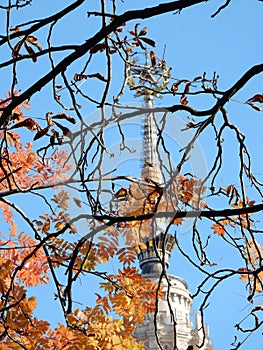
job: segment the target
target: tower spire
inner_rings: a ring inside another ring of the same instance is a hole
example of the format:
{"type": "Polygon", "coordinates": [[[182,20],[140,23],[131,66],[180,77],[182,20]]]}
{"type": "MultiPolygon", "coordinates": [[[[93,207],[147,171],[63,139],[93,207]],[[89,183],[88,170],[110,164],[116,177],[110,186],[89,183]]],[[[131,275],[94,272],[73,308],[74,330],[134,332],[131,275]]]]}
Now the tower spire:
{"type": "MultiPolygon", "coordinates": [[[[163,218],[155,218],[151,227],[151,231],[148,236],[150,238],[145,243],[145,247],[138,254],[138,258],[142,274],[153,282],[161,284],[164,295],[164,299],[156,301],[158,305],[157,309],[158,311],[155,316],[151,314],[145,315],[145,322],[136,326],[134,335],[137,340],[143,342],[146,350],[156,350],[160,349],[175,350],[199,349],[198,344],[202,343],[199,318],[196,318],[196,326],[193,328],[190,318],[192,299],[187,284],[182,278],[165,273],[169,266],[171,252],[175,244],[175,237],[167,232],[166,227],[166,220],[163,218]]],[[[157,62],[153,65],[148,65],[148,53],[146,53],[146,60],[145,65],[134,69],[135,76],[140,79],[137,88],[137,96],[143,95],[144,99],[144,106],[146,110],[143,122],[143,159],[144,163],[141,172],[141,177],[152,185],[161,187],[163,180],[159,162],[157,127],[154,112],[154,96],[158,96],[158,92],[164,88],[158,83],[160,76],[164,79],[161,84],[167,85],[169,78],[169,71],[163,61],[157,62]],[[166,69],[166,73],[162,73],[166,69]]],[[[207,334],[201,350],[213,350],[207,334]]],[[[130,85],[134,87],[134,81],[130,85]]],[[[134,79],[131,75],[130,80],[134,79]]]]}
{"type": "MultiPolygon", "coordinates": [[[[141,177],[152,185],[161,186],[163,182],[163,177],[160,167],[158,147],[157,124],[154,112],[154,101],[155,89],[160,89],[156,80],[156,76],[154,75],[160,74],[162,68],[149,66],[148,61],[148,53],[146,53],[146,65],[141,68],[141,76],[143,76],[145,80],[143,84],[141,92],[144,98],[144,107],[146,112],[143,119],[143,166],[141,172],[141,177]]],[[[163,270],[168,270],[171,252],[175,244],[175,241],[174,237],[166,232],[166,222],[165,218],[156,218],[151,225],[151,232],[149,232],[149,239],[146,243],[146,249],[142,250],[138,255],[139,264],[143,275],[148,274],[152,274],[160,276],[163,270]]],[[[149,187],[149,191],[152,191],[154,187],[149,187]]]]}
{"type": "MultiPolygon", "coordinates": [[[[143,126],[143,158],[144,162],[143,167],[141,173],[142,178],[149,179],[156,183],[160,185],[162,182],[162,174],[159,165],[159,161],[157,139],[157,132],[156,123],[153,111],[150,111],[145,114],[143,126]]],[[[153,96],[148,93],[144,97],[144,105],[147,110],[150,110],[154,108],[153,96]]]]}

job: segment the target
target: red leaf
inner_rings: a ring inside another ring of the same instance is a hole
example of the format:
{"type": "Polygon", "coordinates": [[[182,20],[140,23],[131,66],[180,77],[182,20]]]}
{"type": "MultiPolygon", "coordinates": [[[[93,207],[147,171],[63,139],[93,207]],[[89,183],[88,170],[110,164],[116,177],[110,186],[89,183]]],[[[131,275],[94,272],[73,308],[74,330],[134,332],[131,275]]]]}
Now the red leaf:
{"type": "Polygon", "coordinates": [[[233,188],[232,184],[231,186],[230,184],[228,187],[227,185],[226,191],[226,195],[229,196],[231,191],[233,188]]]}
{"type": "Polygon", "coordinates": [[[183,92],[184,95],[188,93],[190,89],[191,83],[192,82],[190,82],[185,85],[184,94],[183,92]]]}
{"type": "Polygon", "coordinates": [[[129,33],[134,36],[136,35],[134,31],[128,30],[129,33]]]}

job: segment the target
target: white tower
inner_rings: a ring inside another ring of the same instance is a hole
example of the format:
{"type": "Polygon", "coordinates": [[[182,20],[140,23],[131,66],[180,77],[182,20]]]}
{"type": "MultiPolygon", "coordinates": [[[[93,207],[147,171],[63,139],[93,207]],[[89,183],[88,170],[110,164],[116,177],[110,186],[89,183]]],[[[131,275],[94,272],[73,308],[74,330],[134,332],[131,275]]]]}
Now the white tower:
{"type": "MultiPolygon", "coordinates": [[[[211,346],[207,326],[202,327],[201,317],[197,314],[195,318],[195,325],[193,326],[190,320],[190,315],[192,303],[192,299],[187,284],[182,278],[168,274],[167,270],[169,266],[170,255],[175,243],[175,238],[166,231],[166,226],[165,219],[156,219],[151,232],[149,233],[150,239],[146,244],[146,249],[142,250],[138,253],[138,258],[142,274],[145,278],[162,285],[164,294],[163,299],[158,301],[156,314],[151,314],[147,315],[144,323],[137,325],[134,335],[137,340],[143,342],[146,350],[195,350],[199,349],[204,350],[214,350],[213,346],[211,346]],[[203,343],[203,346],[198,348],[203,343]]],[[[157,147],[157,131],[154,117],[154,113],[150,111],[145,116],[143,130],[144,138],[143,142],[144,148],[144,164],[141,174],[143,179],[149,179],[160,186],[162,182],[162,174],[159,165],[159,157],[157,147]]],[[[147,93],[144,97],[146,110],[153,108],[153,96],[147,93]]]]}

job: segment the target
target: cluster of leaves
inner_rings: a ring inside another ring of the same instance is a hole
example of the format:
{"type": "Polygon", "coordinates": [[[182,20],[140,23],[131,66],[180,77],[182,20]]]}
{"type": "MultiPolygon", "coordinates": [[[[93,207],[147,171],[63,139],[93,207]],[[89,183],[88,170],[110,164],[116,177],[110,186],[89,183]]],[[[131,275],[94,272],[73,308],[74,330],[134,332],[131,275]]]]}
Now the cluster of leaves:
{"type": "MultiPolygon", "coordinates": [[[[0,340],[2,349],[15,349],[19,348],[34,349],[42,348],[67,349],[75,348],[82,349],[90,348],[113,349],[143,349],[143,344],[137,344],[132,337],[135,322],[143,322],[145,313],[154,312],[157,286],[144,279],[135,268],[131,267],[136,258],[136,249],[131,246],[119,247],[118,229],[110,228],[94,243],[85,239],[71,240],[67,233],[76,234],[76,230],[68,213],[69,193],[62,189],[55,193],[49,201],[50,213],[44,212],[34,221],[14,204],[1,197],[0,207],[7,225],[1,233],[0,246],[1,253],[0,264],[0,340]],[[107,281],[100,285],[106,296],[97,298],[96,306],[82,309],[72,308],[72,284],[83,274],[92,273],[96,275],[98,265],[107,262],[115,255],[123,266],[118,275],[97,275],[107,281]],[[30,287],[49,283],[51,276],[57,288],[54,298],[60,301],[65,317],[65,324],[60,324],[53,330],[47,321],[35,317],[37,301],[35,296],[28,296],[30,287]],[[19,230],[19,215],[27,222],[35,237],[19,230]],[[65,286],[56,274],[56,269],[65,269],[69,280],[65,286]],[[120,318],[113,319],[108,313],[116,313],[120,318]]],[[[34,120],[24,117],[22,108],[15,110],[15,117],[11,121],[14,125],[1,134],[1,142],[7,146],[2,149],[0,170],[1,174],[0,192],[7,194],[17,190],[22,195],[42,187],[52,188],[56,183],[56,178],[60,181],[67,178],[71,166],[66,161],[68,154],[64,151],[55,151],[51,158],[43,160],[33,151],[32,142],[23,146],[19,136],[14,130],[25,127],[32,131],[37,131],[35,139],[47,134],[49,128],[55,124],[60,127],[59,123],[52,120],[56,117],[69,120],[62,115],[51,117],[51,113],[46,113],[47,127],[43,129],[34,120]]],[[[75,201],[76,204],[81,205],[81,201],[75,201]]],[[[28,103],[23,106],[29,108],[28,103]]]]}
{"type": "Polygon", "coordinates": [[[56,144],[61,145],[64,138],[66,137],[72,139],[73,136],[69,128],[68,128],[53,119],[64,119],[70,123],[75,124],[76,122],[74,118],[64,113],[59,113],[56,115],[52,116],[53,112],[47,112],[46,115],[46,119],[47,125],[43,129],[36,121],[31,118],[26,118],[21,121],[16,122],[10,129],[26,128],[31,131],[37,131],[33,139],[35,141],[45,136],[49,136],[51,146],[54,146],[56,144]],[[49,129],[54,126],[57,126],[59,130],[53,129],[49,129]],[[51,134],[48,132],[51,131],[51,134]]]}
{"type": "MultiPolygon", "coordinates": [[[[19,40],[15,46],[12,51],[12,56],[15,60],[16,59],[22,56],[21,51],[22,47],[24,47],[26,51],[31,57],[33,62],[37,62],[37,58],[36,53],[33,48],[34,47],[38,49],[38,51],[42,51],[42,47],[38,42],[38,38],[32,35],[23,36],[19,35],[20,40],[19,40]]],[[[17,27],[13,29],[12,30],[13,33],[19,33],[21,28],[17,27]]]]}
{"type": "MultiPolygon", "coordinates": [[[[99,236],[96,243],[80,238],[75,243],[72,235],[77,233],[67,212],[69,195],[64,189],[51,198],[34,192],[41,186],[51,188],[55,179],[67,179],[69,168],[66,152],[56,150],[51,156],[47,156],[47,149],[61,146],[63,140],[71,146],[73,137],[70,128],[58,123],[59,119],[74,124],[76,119],[64,113],[53,114],[48,112],[42,126],[35,117],[25,118],[16,101],[21,101],[13,90],[6,100],[0,102],[3,112],[2,117],[0,175],[1,207],[5,221],[9,226],[9,236],[4,232],[1,246],[4,256],[0,263],[1,308],[0,325],[3,348],[41,348],[68,349],[76,347],[80,349],[91,348],[142,349],[131,337],[135,322],[143,322],[143,313],[153,311],[156,288],[143,280],[132,267],[136,254],[135,247],[148,240],[155,213],[175,213],[170,223],[180,225],[184,219],[176,217],[176,213],[185,210],[201,212],[204,207],[207,215],[214,211],[203,200],[204,187],[202,182],[190,176],[179,176],[163,188],[149,179],[122,189],[115,194],[113,210],[97,221],[93,218],[87,227],[91,232],[105,228],[105,234],[99,236]],[[65,317],[65,323],[52,330],[47,322],[34,319],[35,299],[27,296],[27,286],[47,283],[49,277],[53,277],[57,290],[54,297],[60,301],[65,317]],[[72,298],[72,285],[85,274],[93,274],[107,281],[101,285],[107,296],[99,296],[95,307],[74,310],[72,298]],[[34,220],[4,196],[15,194],[23,195],[27,193],[38,195],[49,209],[34,220]],[[49,139],[48,145],[41,159],[34,151],[32,143],[22,144],[17,133],[24,134],[24,127],[35,133],[33,141],[49,139]],[[113,258],[117,258],[124,268],[118,274],[110,275],[98,272],[97,267],[102,263],[108,262],[113,258]],[[31,238],[17,227],[14,211],[23,218],[36,238],[31,238]],[[66,277],[60,282],[61,271],[57,274],[55,268],[64,269],[66,277]],[[122,319],[115,320],[109,316],[110,311],[119,314],[122,319]],[[120,230],[125,244],[120,246],[120,230]],[[145,215],[153,218],[146,220],[139,219],[145,215]],[[35,276],[30,279],[30,272],[35,276]]],[[[207,178],[212,177],[214,182],[221,168],[222,138],[223,130],[228,127],[235,131],[240,145],[240,184],[244,193],[243,171],[256,188],[262,186],[252,175],[250,163],[246,165],[242,155],[247,155],[243,137],[235,125],[231,124],[224,109],[226,103],[254,76],[262,71],[262,64],[252,68],[232,87],[225,91],[217,90],[217,75],[210,81],[203,75],[190,80],[173,78],[164,59],[159,59],[154,51],[150,51],[147,65],[138,65],[133,57],[137,49],[145,51],[147,45],[154,47],[156,43],[147,36],[149,30],[136,24],[135,28],[122,36],[127,21],[145,18],[169,11],[179,11],[189,6],[188,2],[173,2],[138,11],[128,11],[121,15],[116,15],[116,2],[112,1],[112,14],[106,13],[102,2],[102,12],[92,13],[102,17],[102,26],[95,35],[78,45],[52,45],[51,40],[55,32],[54,27],[65,16],[82,4],[83,0],[75,2],[55,15],[41,20],[34,20],[21,24],[22,32],[17,26],[13,31],[9,25],[11,9],[26,6],[30,1],[16,1],[16,5],[10,3],[7,9],[7,35],[1,36],[1,42],[11,49],[10,61],[3,62],[2,67],[10,67],[13,75],[12,90],[16,83],[20,84],[20,63],[33,60],[35,68],[42,62],[38,57],[48,57],[51,69],[46,75],[35,78],[33,83],[23,93],[23,107],[29,108],[25,98],[32,99],[36,93],[53,81],[53,99],[67,110],[74,110],[82,121],[80,110],[81,102],[104,106],[110,91],[112,75],[112,54],[116,54],[125,67],[124,82],[118,95],[114,100],[118,102],[127,83],[138,96],[149,94],[160,97],[166,94],[179,98],[180,104],[171,107],[170,111],[184,110],[190,113],[192,118],[196,116],[205,118],[196,124],[193,118],[185,128],[197,128],[195,136],[185,152],[183,159],[188,160],[195,141],[209,125],[214,132],[218,150],[218,155],[207,178]],[[216,102],[208,110],[198,110],[189,106],[189,95],[205,94],[216,102]],[[104,84],[97,102],[92,91],[84,92],[76,82],[95,79],[104,84]],[[108,69],[93,73],[93,64],[100,52],[105,55],[108,69]],[[43,36],[45,25],[49,26],[46,39],[48,46],[43,51],[34,33],[39,30],[43,36]],[[76,59],[83,64],[83,69],[69,82],[68,77],[75,68],[70,67],[76,59]],[[56,89],[67,91],[69,107],[63,105],[56,89]],[[217,113],[222,113],[223,125],[218,130],[215,118],[217,113]],[[55,79],[61,79],[65,86],[57,85],[55,79]],[[59,51],[60,55],[52,54],[59,51]]],[[[212,230],[224,240],[230,237],[227,229],[232,228],[242,234],[237,239],[233,238],[230,243],[239,250],[246,266],[237,272],[249,284],[251,298],[255,291],[262,292],[262,247],[254,240],[253,223],[249,213],[230,217],[224,216],[213,220],[212,230]]],[[[98,133],[88,126],[84,131],[92,130],[92,139],[88,145],[80,136],[78,147],[74,149],[80,175],[81,191],[89,192],[85,179],[91,180],[96,171],[101,178],[101,166],[106,149],[103,132],[108,122],[104,117],[95,125],[101,129],[98,133]],[[99,159],[94,172],[86,174],[90,158],[92,162],[99,159]],[[93,156],[89,157],[93,143],[97,148],[93,156]]],[[[233,185],[225,190],[233,210],[254,207],[254,202],[237,195],[233,185]]],[[[257,111],[263,110],[256,104],[263,102],[262,94],[257,94],[244,102],[257,111]]],[[[91,212],[103,211],[100,201],[101,187],[96,198],[89,201],[91,212]]],[[[197,241],[204,257],[204,246],[195,224],[193,225],[193,247],[197,241]]],[[[214,15],[218,13],[231,2],[227,1],[214,15]]]]}
{"type": "MultiPolygon", "coordinates": [[[[252,235],[253,238],[248,239],[244,239],[244,245],[241,250],[246,266],[239,269],[238,271],[241,275],[240,279],[247,282],[249,287],[250,293],[249,299],[251,300],[255,292],[262,293],[263,289],[263,274],[262,270],[263,248],[252,235]]],[[[239,215],[233,216],[230,218],[226,218],[219,219],[213,224],[211,228],[215,234],[224,237],[225,235],[229,236],[229,228],[231,228],[235,231],[240,230],[244,233],[244,230],[249,230],[255,225],[250,213],[244,213],[239,215]]],[[[247,196],[243,202],[238,191],[234,185],[228,185],[224,192],[228,199],[228,203],[231,207],[236,209],[251,208],[256,204],[256,200],[249,200],[247,196]]]]}
{"type": "Polygon", "coordinates": [[[255,240],[252,239],[247,242],[246,249],[246,254],[245,252],[246,257],[247,267],[245,268],[240,268],[239,271],[241,274],[241,280],[248,282],[249,288],[252,295],[256,292],[261,294],[263,291],[263,270],[262,266],[263,252],[263,247],[255,240]]]}
{"type": "Polygon", "coordinates": [[[125,48],[125,52],[129,54],[133,53],[133,47],[139,47],[144,50],[146,49],[145,44],[147,44],[153,47],[155,46],[155,41],[145,36],[148,32],[148,28],[146,26],[140,30],[139,29],[140,24],[138,22],[135,26],[134,30],[128,30],[128,33],[133,37],[129,40],[126,35],[122,40],[118,37],[119,33],[123,32],[123,28],[121,28],[127,24],[123,22],[122,26],[121,26],[116,29],[115,34],[119,40],[117,42],[111,38],[112,45],[110,46],[106,40],[102,43],[96,45],[91,48],[90,51],[91,54],[95,54],[99,52],[102,52],[109,48],[109,53],[112,54],[118,52],[118,49],[124,46],[125,48]]]}
{"type": "MultiPolygon", "coordinates": [[[[150,179],[143,180],[141,183],[134,183],[128,188],[122,188],[116,192],[115,197],[116,212],[121,216],[135,217],[145,214],[153,214],[153,220],[134,220],[130,222],[121,223],[119,226],[128,230],[126,233],[127,242],[136,246],[150,239],[149,234],[151,231],[150,227],[155,219],[154,214],[162,212],[164,213],[181,211],[188,207],[194,210],[199,210],[207,205],[202,201],[202,197],[207,188],[201,186],[202,182],[190,176],[180,175],[165,188],[165,189],[150,179]]],[[[172,221],[172,224],[181,225],[184,219],[175,217],[172,221]]]]}
{"type": "MultiPolygon", "coordinates": [[[[155,41],[146,37],[145,37],[148,32],[148,28],[146,27],[142,28],[140,31],[138,30],[140,25],[141,24],[137,23],[133,31],[132,30],[128,30],[128,31],[132,36],[132,41],[130,42],[126,40],[125,41],[126,44],[131,47],[139,47],[143,50],[147,49],[146,48],[144,44],[145,43],[153,47],[155,47],[155,41]]],[[[127,48],[126,51],[127,52],[132,52],[132,50],[127,48]]]]}

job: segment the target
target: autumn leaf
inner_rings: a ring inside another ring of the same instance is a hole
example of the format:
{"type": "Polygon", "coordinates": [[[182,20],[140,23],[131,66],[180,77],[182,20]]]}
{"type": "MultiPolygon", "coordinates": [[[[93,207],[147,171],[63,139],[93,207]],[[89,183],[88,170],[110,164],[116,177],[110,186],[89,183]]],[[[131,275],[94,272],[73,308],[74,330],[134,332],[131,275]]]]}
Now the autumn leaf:
{"type": "MultiPolygon", "coordinates": [[[[55,121],[54,122],[62,131],[64,137],[69,137],[67,138],[73,139],[73,135],[69,128],[66,127],[55,121]]],[[[53,118],[54,120],[54,117],[53,118]]]]}
{"type": "Polygon", "coordinates": [[[77,198],[73,198],[73,200],[77,206],[81,208],[82,206],[82,201],[81,200],[77,198]]]}
{"type": "Polygon", "coordinates": [[[115,195],[116,198],[120,198],[125,197],[128,195],[128,190],[126,188],[122,188],[116,192],[115,195]]]}
{"type": "Polygon", "coordinates": [[[231,191],[233,190],[233,185],[229,185],[228,187],[227,185],[226,191],[226,195],[229,196],[231,191]]]}
{"type": "Polygon", "coordinates": [[[106,47],[105,43],[100,43],[102,44],[98,44],[94,46],[90,49],[90,53],[93,54],[97,53],[98,52],[102,52],[104,51],[106,47]]]}
{"type": "Polygon", "coordinates": [[[31,35],[27,37],[26,40],[28,42],[32,45],[33,45],[40,51],[42,51],[42,46],[36,41],[39,39],[31,35]]]}
{"type": "Polygon", "coordinates": [[[46,234],[49,232],[50,228],[50,220],[51,219],[47,218],[45,223],[44,224],[42,228],[42,231],[46,234]]]}
{"type": "Polygon", "coordinates": [[[219,223],[215,223],[211,228],[214,232],[214,233],[219,235],[222,236],[225,234],[225,230],[224,229],[223,224],[219,223]]]}
{"type": "Polygon", "coordinates": [[[12,54],[12,56],[14,59],[18,57],[19,52],[23,44],[23,41],[22,40],[18,42],[13,49],[12,54]]]}
{"type": "Polygon", "coordinates": [[[28,36],[27,37],[27,41],[31,43],[33,43],[37,41],[39,39],[35,37],[36,36],[30,35],[28,36]]]}
{"type": "Polygon", "coordinates": [[[180,98],[180,103],[185,106],[186,105],[187,105],[189,101],[188,101],[187,97],[183,97],[183,95],[181,99],[180,98]]]}
{"type": "Polygon", "coordinates": [[[150,51],[150,54],[151,64],[153,68],[156,67],[156,53],[154,51],[150,51]]]}
{"type": "Polygon", "coordinates": [[[38,131],[33,139],[34,141],[42,137],[48,133],[50,126],[49,126],[45,127],[45,128],[38,131]]]}
{"type": "Polygon", "coordinates": [[[24,46],[29,55],[33,56],[32,57],[33,62],[36,62],[37,61],[37,57],[35,55],[35,51],[31,48],[33,47],[31,47],[25,42],[24,41],[24,46]]]}
{"type": "Polygon", "coordinates": [[[138,36],[143,36],[147,34],[148,30],[148,29],[149,28],[145,27],[139,32],[138,36]]]}
{"type": "Polygon", "coordinates": [[[246,101],[246,102],[244,103],[249,104],[253,102],[256,102],[263,103],[263,94],[257,94],[255,95],[251,98],[246,101]]]}
{"type": "Polygon", "coordinates": [[[55,229],[59,231],[65,227],[65,223],[61,222],[57,222],[55,225],[55,229]]]}
{"type": "Polygon", "coordinates": [[[69,197],[69,193],[63,190],[61,190],[58,194],[54,195],[54,196],[51,200],[57,204],[58,206],[58,208],[60,208],[64,210],[67,210],[68,206],[69,197]]]}
{"type": "Polygon", "coordinates": [[[150,39],[151,38],[140,37],[140,40],[144,42],[153,47],[155,47],[155,45],[156,45],[154,40],[150,39]]]}
{"type": "Polygon", "coordinates": [[[41,129],[38,123],[36,123],[33,119],[29,118],[27,118],[22,121],[17,123],[10,128],[11,129],[19,128],[21,127],[25,127],[31,131],[39,130],[41,129]]]}
{"type": "Polygon", "coordinates": [[[247,103],[247,104],[257,111],[263,111],[263,108],[260,107],[253,103],[249,103],[251,102],[247,103]]]}
{"type": "Polygon", "coordinates": [[[49,126],[53,126],[54,124],[52,118],[52,116],[53,112],[47,112],[46,115],[47,125],[49,126]]]}

